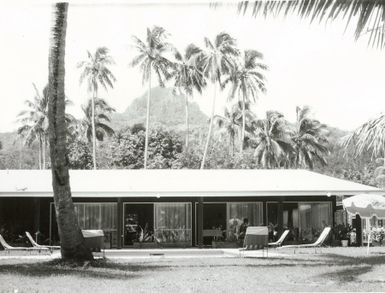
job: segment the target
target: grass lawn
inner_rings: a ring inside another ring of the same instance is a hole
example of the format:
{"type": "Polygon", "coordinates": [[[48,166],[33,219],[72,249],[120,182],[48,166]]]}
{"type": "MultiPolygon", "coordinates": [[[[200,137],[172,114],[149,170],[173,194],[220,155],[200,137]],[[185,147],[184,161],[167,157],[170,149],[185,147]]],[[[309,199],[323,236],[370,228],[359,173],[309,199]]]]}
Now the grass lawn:
{"type": "Polygon", "coordinates": [[[82,267],[77,267],[61,264],[58,260],[0,259],[0,292],[153,292],[232,292],[283,291],[385,291],[385,247],[376,247],[371,249],[371,255],[367,257],[365,248],[328,248],[322,249],[322,253],[314,254],[314,249],[302,249],[294,254],[292,250],[279,250],[285,254],[281,257],[267,258],[223,258],[213,257],[191,258],[167,258],[111,260],[99,260],[93,264],[82,267]]]}

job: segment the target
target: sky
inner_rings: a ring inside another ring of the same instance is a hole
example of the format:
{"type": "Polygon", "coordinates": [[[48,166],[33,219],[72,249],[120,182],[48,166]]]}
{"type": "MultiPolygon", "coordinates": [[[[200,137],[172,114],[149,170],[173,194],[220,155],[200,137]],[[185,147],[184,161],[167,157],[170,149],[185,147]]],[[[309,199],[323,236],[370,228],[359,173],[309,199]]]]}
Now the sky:
{"type": "MultiPolygon", "coordinates": [[[[328,24],[310,24],[295,17],[266,19],[238,15],[235,6],[225,6],[218,9],[211,8],[206,4],[166,4],[138,4],[119,2],[105,4],[97,1],[98,5],[74,3],[69,5],[66,47],[66,94],[74,103],[67,110],[78,118],[82,117],[81,106],[90,97],[85,86],[79,84],[80,71],[76,64],[85,59],[87,50],[93,52],[99,45],[108,47],[115,62],[111,69],[117,80],[113,89],[99,93],[119,112],[123,112],[135,98],[143,94],[148,88],[142,83],[140,71],[128,65],[136,53],[132,45],[132,34],[144,39],[147,27],[156,25],[164,27],[169,33],[169,41],[182,51],[191,42],[203,47],[203,37],[214,38],[219,32],[226,31],[236,38],[240,49],[256,49],[264,53],[264,61],[268,66],[266,95],[261,95],[253,109],[262,118],[267,110],[279,110],[290,121],[295,121],[295,106],[311,106],[313,117],[326,124],[348,130],[354,129],[366,121],[379,115],[385,108],[385,64],[384,51],[368,48],[365,37],[355,43],[350,29],[344,34],[345,24],[341,21],[328,24]]],[[[17,127],[16,119],[19,112],[25,109],[24,100],[34,98],[33,82],[41,91],[47,82],[49,34],[51,19],[51,6],[45,2],[30,4],[24,3],[0,2],[0,84],[0,132],[14,131],[17,127]]],[[[210,114],[213,88],[209,86],[202,95],[195,95],[194,99],[205,113],[210,114]]],[[[223,91],[218,98],[216,112],[221,115],[226,104],[227,94],[223,91]]]]}

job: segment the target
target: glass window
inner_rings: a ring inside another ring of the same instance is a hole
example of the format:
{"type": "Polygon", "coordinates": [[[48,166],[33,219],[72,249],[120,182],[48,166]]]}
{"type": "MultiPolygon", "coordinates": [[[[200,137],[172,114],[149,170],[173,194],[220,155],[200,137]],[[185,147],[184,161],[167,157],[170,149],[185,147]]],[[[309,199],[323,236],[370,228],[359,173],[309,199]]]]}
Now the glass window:
{"type": "Polygon", "coordinates": [[[262,203],[254,202],[256,203],[228,203],[228,211],[227,215],[228,219],[227,221],[228,225],[228,236],[227,240],[232,241],[236,241],[239,236],[239,231],[240,227],[245,219],[247,219],[250,226],[258,226],[263,225],[263,207],[262,203]]]}
{"type": "Polygon", "coordinates": [[[330,203],[298,203],[299,211],[299,224],[300,240],[306,242],[312,242],[316,240],[319,236],[324,228],[331,225],[331,208],[330,203]]]}
{"type": "Polygon", "coordinates": [[[75,207],[75,211],[77,215],[80,228],[84,230],[91,229],[100,229],[104,231],[105,235],[105,244],[106,248],[117,245],[117,203],[74,203],[75,207]]]}
{"type": "Polygon", "coordinates": [[[155,238],[158,242],[165,243],[171,243],[180,244],[191,245],[191,203],[154,203],[155,217],[155,238]]]}

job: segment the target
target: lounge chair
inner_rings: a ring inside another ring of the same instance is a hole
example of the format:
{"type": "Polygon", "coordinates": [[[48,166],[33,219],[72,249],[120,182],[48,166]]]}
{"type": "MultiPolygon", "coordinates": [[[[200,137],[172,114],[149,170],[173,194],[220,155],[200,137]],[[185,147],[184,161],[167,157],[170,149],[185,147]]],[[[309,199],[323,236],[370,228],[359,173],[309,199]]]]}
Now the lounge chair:
{"type": "Polygon", "coordinates": [[[324,229],[318,238],[314,243],[307,244],[291,245],[287,245],[279,247],[278,249],[289,248],[302,248],[315,247],[313,248],[321,247],[326,239],[331,230],[331,227],[325,227],[324,229]]]}
{"type": "Polygon", "coordinates": [[[268,243],[268,246],[278,247],[282,246],[283,241],[284,241],[288,234],[289,234],[290,230],[285,230],[277,241],[268,243]]]}
{"type": "Polygon", "coordinates": [[[28,247],[14,247],[9,245],[2,236],[0,233],[0,242],[3,247],[4,247],[5,251],[6,251],[9,253],[12,251],[38,251],[39,253],[43,251],[45,251],[49,252],[49,249],[47,248],[28,247]]]}
{"type": "Polygon", "coordinates": [[[249,226],[246,230],[243,246],[240,250],[240,252],[248,250],[253,250],[262,249],[263,251],[263,257],[264,255],[264,250],[266,247],[267,251],[267,256],[268,254],[268,230],[267,226],[249,226]]]}
{"type": "Polygon", "coordinates": [[[27,237],[33,246],[33,247],[43,249],[49,249],[51,252],[55,249],[60,249],[60,246],[53,246],[41,245],[36,242],[35,241],[31,235],[27,230],[25,233],[27,237]]]}

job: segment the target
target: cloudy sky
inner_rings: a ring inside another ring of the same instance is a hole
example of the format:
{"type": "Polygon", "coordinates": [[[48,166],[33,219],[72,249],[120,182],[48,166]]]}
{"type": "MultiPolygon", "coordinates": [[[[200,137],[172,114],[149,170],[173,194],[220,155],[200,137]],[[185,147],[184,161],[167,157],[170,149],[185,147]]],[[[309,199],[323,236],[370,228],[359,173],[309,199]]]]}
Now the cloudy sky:
{"type": "MultiPolygon", "coordinates": [[[[94,51],[98,46],[108,46],[116,63],[111,69],[117,78],[114,89],[100,94],[120,112],[125,110],[132,100],[142,94],[146,89],[142,84],[140,73],[127,65],[135,55],[131,35],[145,38],[146,28],[155,25],[163,26],[170,34],[170,41],[182,50],[191,42],[203,47],[203,37],[213,38],[218,32],[225,31],[237,39],[239,47],[243,49],[257,49],[265,54],[265,63],[269,66],[267,94],[260,97],[254,109],[260,117],[267,110],[273,109],[283,112],[288,120],[294,121],[296,105],[308,105],[312,107],[314,116],[322,122],[345,129],[353,129],[369,119],[381,113],[385,107],[385,61],[384,52],[367,47],[365,39],[354,43],[351,32],[344,33],[344,23],[338,22],[326,26],[317,24],[310,25],[293,17],[286,19],[267,19],[238,16],[235,6],[227,6],[215,10],[204,4],[135,4],[118,2],[106,5],[100,2],[96,5],[74,3],[69,6],[66,57],[66,94],[75,104],[67,110],[77,117],[81,116],[80,107],[88,97],[85,86],[79,86],[79,71],[76,64],[86,58],[86,50],[94,51]]],[[[49,30],[51,19],[51,7],[47,4],[5,4],[0,1],[0,77],[1,83],[0,132],[11,131],[18,127],[15,122],[17,114],[24,109],[24,100],[34,98],[33,82],[42,90],[47,80],[49,30]]],[[[213,88],[208,87],[202,96],[194,97],[204,112],[209,113],[213,88]]],[[[217,104],[217,112],[222,113],[227,94],[222,93],[217,104]]]]}

